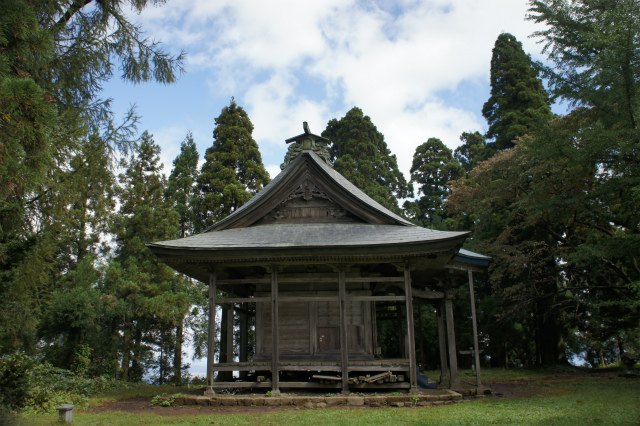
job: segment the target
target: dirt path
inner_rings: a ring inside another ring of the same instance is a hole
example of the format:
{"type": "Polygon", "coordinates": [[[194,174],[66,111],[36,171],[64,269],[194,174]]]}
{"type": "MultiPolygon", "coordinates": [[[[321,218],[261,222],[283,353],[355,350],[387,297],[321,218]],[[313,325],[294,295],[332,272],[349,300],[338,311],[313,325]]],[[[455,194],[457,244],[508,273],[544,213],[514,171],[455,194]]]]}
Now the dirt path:
{"type": "MultiPolygon", "coordinates": [[[[111,401],[96,407],[92,407],[84,411],[91,413],[114,412],[126,412],[134,414],[150,414],[168,416],[183,416],[213,414],[255,414],[302,410],[307,408],[296,406],[270,407],[264,406],[249,407],[245,406],[185,406],[187,405],[163,407],[152,405],[149,398],[136,398],[124,400],[111,401]]],[[[373,409],[375,408],[362,407],[336,406],[324,408],[327,409],[373,409]]]]}
{"type": "MultiPolygon", "coordinates": [[[[84,411],[93,413],[110,412],[125,412],[135,414],[152,414],[166,416],[184,416],[212,414],[255,414],[308,409],[300,406],[283,406],[279,407],[261,406],[211,406],[185,405],[162,407],[151,404],[151,399],[145,397],[106,402],[98,406],[92,407],[84,411]]],[[[489,383],[488,385],[492,390],[491,398],[514,398],[531,396],[534,392],[528,382],[512,382],[503,382],[489,383]]],[[[365,406],[330,406],[323,409],[354,409],[363,410],[380,408],[365,406]]]]}

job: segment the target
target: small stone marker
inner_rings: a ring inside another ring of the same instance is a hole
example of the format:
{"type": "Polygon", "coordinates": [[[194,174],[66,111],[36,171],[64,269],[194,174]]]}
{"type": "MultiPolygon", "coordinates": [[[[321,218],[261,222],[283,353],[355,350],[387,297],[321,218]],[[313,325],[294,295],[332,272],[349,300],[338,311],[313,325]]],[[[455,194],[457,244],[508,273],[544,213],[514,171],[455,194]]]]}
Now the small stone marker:
{"type": "Polygon", "coordinates": [[[76,405],[66,404],[56,408],[59,412],[59,421],[62,422],[66,422],[71,423],[73,420],[73,409],[76,405]]]}

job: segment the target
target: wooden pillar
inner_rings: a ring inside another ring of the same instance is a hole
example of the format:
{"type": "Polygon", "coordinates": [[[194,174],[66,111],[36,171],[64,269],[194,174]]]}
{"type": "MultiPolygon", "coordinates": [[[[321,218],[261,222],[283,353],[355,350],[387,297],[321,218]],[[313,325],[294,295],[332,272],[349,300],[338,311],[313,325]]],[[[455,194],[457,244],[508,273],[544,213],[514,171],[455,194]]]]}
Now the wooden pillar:
{"type": "Polygon", "coordinates": [[[444,302],[445,303],[446,319],[447,335],[449,356],[450,372],[450,388],[457,387],[460,385],[457,367],[457,359],[454,324],[454,321],[451,298],[446,298],[444,302]]]}
{"type": "Polygon", "coordinates": [[[280,395],[279,386],[279,320],[278,316],[279,312],[278,299],[278,267],[274,265],[271,269],[271,285],[272,319],[272,359],[271,364],[272,386],[272,394],[276,395],[280,395]]]}
{"type": "MultiPolygon", "coordinates": [[[[226,357],[225,362],[230,363],[234,362],[233,356],[234,352],[234,304],[228,304],[226,311],[226,328],[227,326],[226,335],[226,357]]],[[[231,298],[235,296],[233,288],[229,292],[229,296],[231,298]]],[[[233,378],[232,377],[232,372],[229,372],[229,379],[233,378]]]]}
{"type": "Polygon", "coordinates": [[[480,362],[479,347],[477,327],[475,300],[474,286],[473,279],[473,274],[472,270],[468,270],[468,274],[470,293],[471,308],[472,316],[473,333],[474,339],[474,346],[475,364],[476,370],[477,388],[478,392],[481,386],[480,362]]]}
{"type": "MultiPolygon", "coordinates": [[[[239,362],[247,362],[248,358],[248,316],[247,312],[243,309],[242,311],[239,311],[240,322],[239,326],[240,330],[239,349],[239,362]]],[[[246,378],[248,371],[240,371],[240,378],[246,378]]],[[[243,302],[242,307],[245,308],[247,304],[243,302]]]]}
{"type": "Polygon", "coordinates": [[[410,374],[409,373],[410,381],[410,393],[418,393],[417,380],[417,368],[415,346],[415,338],[414,327],[413,308],[412,293],[410,269],[408,262],[404,267],[405,296],[406,300],[406,311],[407,329],[409,348],[410,374]]]}
{"type": "Polygon", "coordinates": [[[346,395],[350,393],[348,383],[348,350],[347,311],[346,289],[345,270],[341,265],[338,272],[339,276],[339,290],[340,312],[340,340],[341,358],[342,364],[341,368],[342,378],[342,393],[346,395]]]}
{"type": "Polygon", "coordinates": [[[444,315],[443,308],[443,302],[440,300],[436,309],[438,330],[439,344],[440,366],[441,373],[440,380],[440,384],[444,384],[449,382],[447,355],[447,346],[445,332],[445,327],[443,315],[444,315]]]}
{"type": "Polygon", "coordinates": [[[211,272],[209,276],[209,308],[208,329],[207,375],[207,384],[205,394],[214,394],[213,387],[213,371],[215,358],[216,322],[216,281],[217,277],[216,272],[211,272]]]}

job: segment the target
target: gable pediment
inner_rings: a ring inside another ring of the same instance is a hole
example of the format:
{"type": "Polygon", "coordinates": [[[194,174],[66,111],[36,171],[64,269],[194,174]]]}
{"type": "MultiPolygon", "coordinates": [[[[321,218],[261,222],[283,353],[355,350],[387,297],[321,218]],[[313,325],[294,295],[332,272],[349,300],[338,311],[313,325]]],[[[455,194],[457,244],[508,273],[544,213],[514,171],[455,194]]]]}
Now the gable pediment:
{"type": "Polygon", "coordinates": [[[251,226],[255,226],[278,223],[322,223],[337,222],[341,223],[350,222],[361,222],[363,221],[334,201],[328,194],[316,185],[316,183],[308,179],[301,183],[295,190],[273,209],[251,226]]]}
{"type": "Polygon", "coordinates": [[[257,195],[234,213],[211,227],[206,232],[278,223],[362,222],[372,224],[393,224],[414,226],[409,221],[394,214],[377,203],[327,165],[311,150],[303,152],[297,157],[257,195]]]}

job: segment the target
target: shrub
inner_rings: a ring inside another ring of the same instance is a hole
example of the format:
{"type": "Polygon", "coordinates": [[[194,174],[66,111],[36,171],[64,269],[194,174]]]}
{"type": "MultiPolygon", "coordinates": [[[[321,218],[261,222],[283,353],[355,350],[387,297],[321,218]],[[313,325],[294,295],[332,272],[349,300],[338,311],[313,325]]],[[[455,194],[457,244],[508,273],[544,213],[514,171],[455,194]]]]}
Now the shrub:
{"type": "Polygon", "coordinates": [[[105,376],[94,378],[86,378],[73,372],[55,367],[48,363],[39,363],[35,360],[23,354],[18,353],[0,359],[0,403],[12,409],[23,408],[41,411],[53,411],[56,406],[69,403],[79,405],[86,403],[89,396],[97,392],[121,386],[118,381],[105,376]]]}

